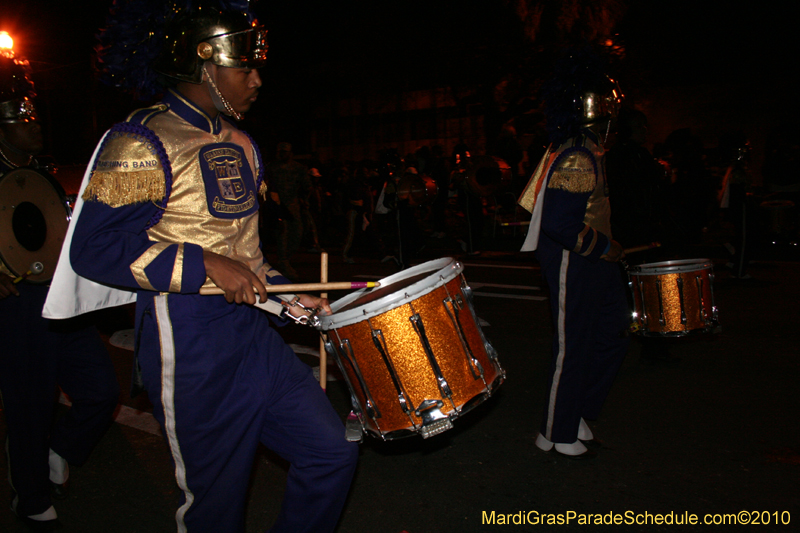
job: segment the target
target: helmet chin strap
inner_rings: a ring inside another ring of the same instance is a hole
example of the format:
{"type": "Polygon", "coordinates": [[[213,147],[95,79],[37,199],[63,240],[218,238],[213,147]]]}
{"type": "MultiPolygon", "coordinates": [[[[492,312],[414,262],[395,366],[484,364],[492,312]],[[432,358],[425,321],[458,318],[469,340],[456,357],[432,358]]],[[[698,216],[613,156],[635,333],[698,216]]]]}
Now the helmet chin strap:
{"type": "Polygon", "coordinates": [[[224,97],[219,90],[214,80],[206,68],[205,63],[202,68],[203,72],[207,78],[209,91],[212,100],[217,110],[239,121],[243,120],[243,115],[235,111],[229,102],[224,97]]]}

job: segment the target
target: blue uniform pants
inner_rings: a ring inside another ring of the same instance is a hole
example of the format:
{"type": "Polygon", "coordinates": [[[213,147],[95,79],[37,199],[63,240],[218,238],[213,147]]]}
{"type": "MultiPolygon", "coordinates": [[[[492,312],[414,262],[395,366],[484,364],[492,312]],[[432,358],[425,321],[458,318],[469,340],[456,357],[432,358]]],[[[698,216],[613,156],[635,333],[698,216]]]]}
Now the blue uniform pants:
{"type": "Polygon", "coordinates": [[[250,306],[229,304],[220,296],[139,293],[137,305],[137,329],[141,332],[138,351],[144,382],[175,461],[176,479],[183,494],[176,517],[179,531],[224,533],[243,532],[245,498],[256,449],[259,441],[291,463],[283,505],[272,532],[325,532],[334,530],[345,501],[357,461],[358,447],[344,439],[344,426],[306,364],[302,363],[271,327],[266,313],[250,306]]]}
{"type": "Polygon", "coordinates": [[[628,310],[618,265],[601,260],[591,261],[577,254],[562,249],[548,254],[546,249],[537,254],[541,264],[544,277],[549,287],[554,327],[553,352],[541,431],[548,440],[558,443],[572,443],[576,441],[580,418],[593,420],[597,418],[628,348],[629,338],[625,335],[628,310]]]}
{"type": "Polygon", "coordinates": [[[65,320],[47,320],[40,316],[48,290],[46,286],[21,283],[18,287],[21,295],[0,299],[0,338],[4,339],[0,353],[0,384],[7,427],[10,479],[19,498],[17,513],[23,516],[39,514],[51,507],[48,456],[51,448],[71,464],[82,465],[109,425],[119,399],[119,388],[111,361],[96,329],[87,323],[88,316],[65,320]],[[53,423],[58,385],[69,397],[73,405],[66,414],[53,423]]]}

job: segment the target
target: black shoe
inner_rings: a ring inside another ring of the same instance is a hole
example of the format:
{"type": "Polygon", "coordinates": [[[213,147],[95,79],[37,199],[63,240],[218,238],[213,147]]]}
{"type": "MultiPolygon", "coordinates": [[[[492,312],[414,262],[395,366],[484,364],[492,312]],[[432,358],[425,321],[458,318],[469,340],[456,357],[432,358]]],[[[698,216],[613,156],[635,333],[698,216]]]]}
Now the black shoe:
{"type": "Polygon", "coordinates": [[[28,530],[34,533],[48,533],[62,529],[63,526],[57,518],[50,520],[35,520],[30,518],[30,517],[18,515],[16,509],[18,500],[16,494],[12,492],[12,499],[10,507],[15,516],[23,523],[25,524],[28,530]]]}
{"type": "Polygon", "coordinates": [[[58,484],[50,481],[50,486],[51,498],[58,500],[64,500],[68,498],[69,494],[69,480],[68,480],[62,484],[58,484]]]}
{"type": "Polygon", "coordinates": [[[596,439],[593,439],[589,440],[581,440],[581,441],[587,448],[596,450],[602,448],[602,442],[596,439]]]}
{"type": "Polygon", "coordinates": [[[60,530],[63,526],[58,519],[42,521],[33,520],[27,517],[18,517],[32,533],[48,533],[60,530]]]}
{"type": "Polygon", "coordinates": [[[572,460],[588,460],[596,458],[598,454],[594,450],[588,449],[583,453],[576,455],[571,455],[560,452],[553,447],[552,452],[562,457],[572,460]]]}

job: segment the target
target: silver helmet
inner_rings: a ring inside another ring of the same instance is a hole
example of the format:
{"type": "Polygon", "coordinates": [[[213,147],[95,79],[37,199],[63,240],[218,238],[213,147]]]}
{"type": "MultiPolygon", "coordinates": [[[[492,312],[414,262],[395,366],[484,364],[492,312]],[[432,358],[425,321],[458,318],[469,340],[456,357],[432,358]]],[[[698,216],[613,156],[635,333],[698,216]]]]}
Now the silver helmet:
{"type": "Polygon", "coordinates": [[[173,79],[198,84],[202,82],[204,62],[208,61],[216,65],[225,67],[258,69],[265,64],[267,52],[266,29],[243,12],[224,12],[212,7],[203,7],[195,10],[181,12],[174,16],[167,26],[162,50],[153,67],[156,72],[173,79]]]}

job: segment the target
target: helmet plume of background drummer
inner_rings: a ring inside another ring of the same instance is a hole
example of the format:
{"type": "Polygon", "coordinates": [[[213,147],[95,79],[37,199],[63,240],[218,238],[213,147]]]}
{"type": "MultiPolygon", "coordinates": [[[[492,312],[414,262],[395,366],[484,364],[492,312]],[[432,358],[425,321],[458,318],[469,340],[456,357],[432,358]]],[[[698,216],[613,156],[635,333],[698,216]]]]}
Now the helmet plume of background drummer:
{"type": "Polygon", "coordinates": [[[617,82],[608,73],[610,69],[609,62],[598,52],[588,47],[565,50],[563,55],[555,64],[553,77],[542,86],[542,96],[545,102],[545,110],[547,130],[551,142],[556,146],[588,129],[592,131],[605,144],[624,97],[617,82]]]}
{"type": "MultiPolygon", "coordinates": [[[[622,104],[624,97],[617,82],[609,76],[610,63],[602,54],[590,46],[579,48],[566,49],[560,59],[555,62],[553,77],[543,85],[541,91],[545,104],[546,129],[554,149],[569,139],[588,131],[592,132],[600,144],[605,145],[622,104]]],[[[601,258],[614,263],[625,256],[620,242],[612,241],[609,250],[601,258]]]]}
{"type": "Polygon", "coordinates": [[[44,146],[41,126],[38,121],[34,104],[35,93],[33,83],[30,78],[30,70],[28,61],[15,56],[12,37],[6,32],[0,30],[0,171],[31,165],[34,161],[34,157],[42,152],[44,146]]]}

